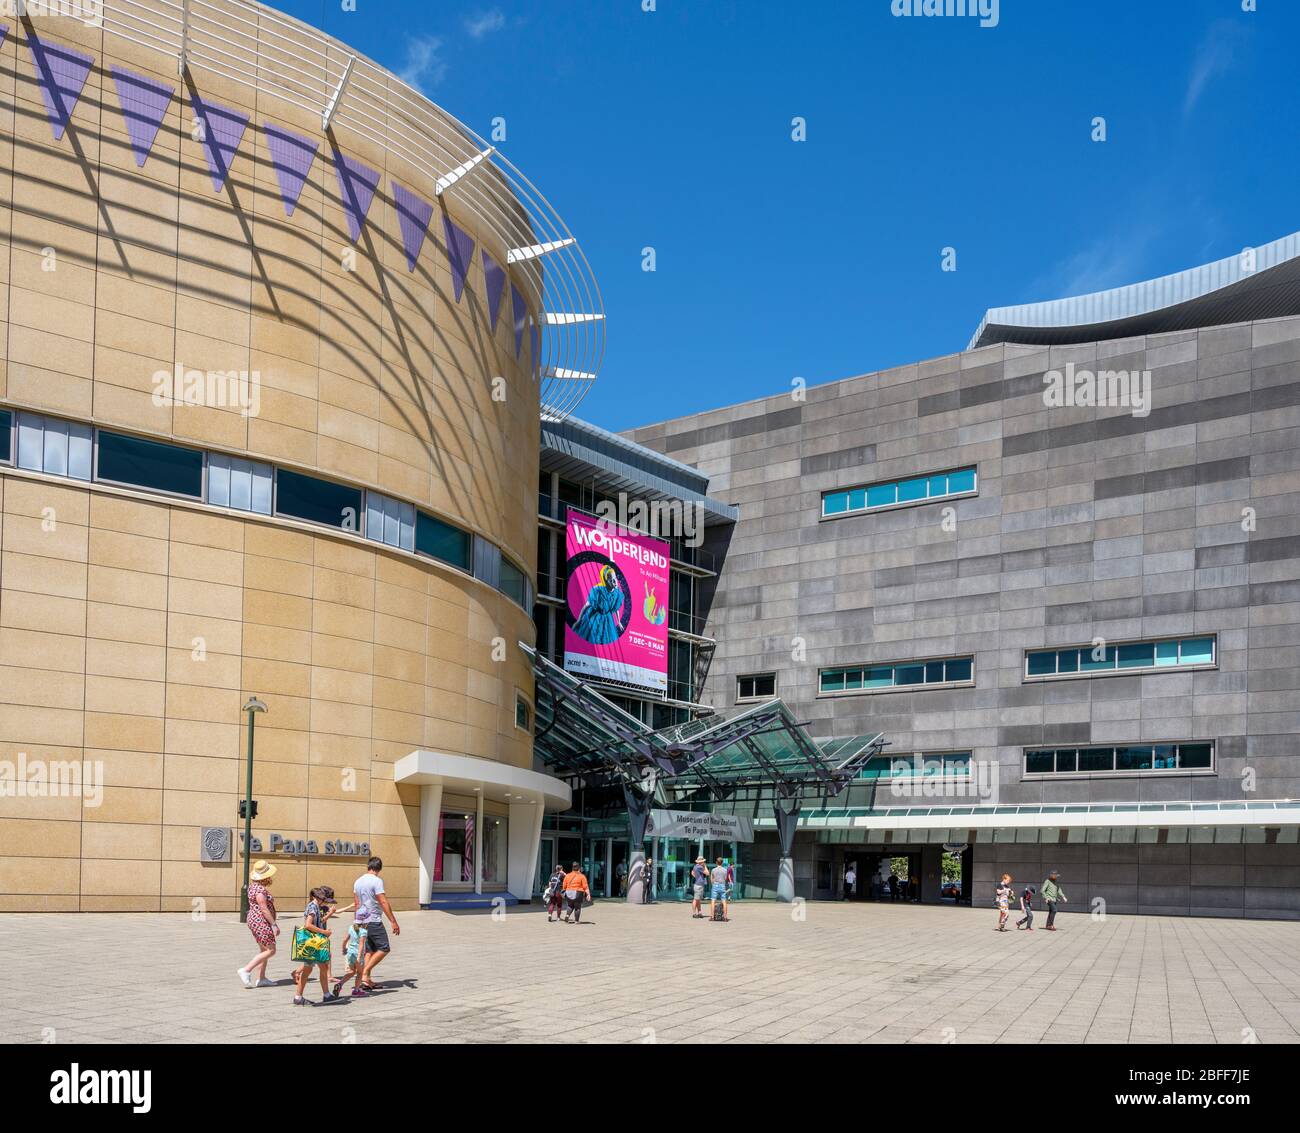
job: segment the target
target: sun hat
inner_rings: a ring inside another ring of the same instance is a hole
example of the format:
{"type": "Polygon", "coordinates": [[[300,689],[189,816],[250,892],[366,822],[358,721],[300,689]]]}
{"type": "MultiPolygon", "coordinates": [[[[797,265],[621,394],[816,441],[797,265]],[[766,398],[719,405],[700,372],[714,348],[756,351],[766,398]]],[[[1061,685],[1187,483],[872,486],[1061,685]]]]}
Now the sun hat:
{"type": "Polygon", "coordinates": [[[706,864],[706,859],[703,857],[699,857],[695,860],[695,864],[706,864]]]}
{"type": "Polygon", "coordinates": [[[262,881],[271,878],[277,871],[276,867],[263,859],[259,859],[253,863],[250,875],[251,879],[257,881],[262,881]]]}

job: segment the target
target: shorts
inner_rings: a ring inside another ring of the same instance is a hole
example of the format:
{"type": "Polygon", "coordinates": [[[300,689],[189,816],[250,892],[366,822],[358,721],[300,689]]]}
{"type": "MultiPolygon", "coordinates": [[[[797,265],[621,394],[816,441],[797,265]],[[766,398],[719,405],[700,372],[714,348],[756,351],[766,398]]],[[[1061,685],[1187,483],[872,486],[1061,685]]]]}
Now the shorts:
{"type": "Polygon", "coordinates": [[[727,886],[724,884],[713,884],[711,888],[711,900],[717,901],[727,899],[727,886]]]}
{"type": "Polygon", "coordinates": [[[391,951],[386,930],[382,921],[367,923],[366,952],[382,952],[386,953],[391,951]]]}
{"type": "Polygon", "coordinates": [[[693,886],[693,896],[694,900],[703,900],[705,893],[705,886],[702,884],[697,884],[693,886]]]}

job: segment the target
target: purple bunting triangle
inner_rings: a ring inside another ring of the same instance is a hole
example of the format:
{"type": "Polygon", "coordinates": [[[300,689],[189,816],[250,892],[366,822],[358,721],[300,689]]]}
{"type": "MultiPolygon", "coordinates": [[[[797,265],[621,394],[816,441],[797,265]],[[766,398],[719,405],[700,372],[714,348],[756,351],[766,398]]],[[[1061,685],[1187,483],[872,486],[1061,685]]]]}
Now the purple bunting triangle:
{"type": "Polygon", "coordinates": [[[399,226],[409,271],[415,269],[433,211],[434,206],[393,180],[392,185],[394,206],[398,216],[399,226]]]}
{"type": "Polygon", "coordinates": [[[0,25],[0,45],[2,45],[6,37],[9,30],[8,25],[0,25]]]}
{"type": "Polygon", "coordinates": [[[453,223],[448,215],[444,213],[443,220],[447,246],[448,259],[452,274],[455,299],[458,303],[462,295],[475,245],[473,238],[453,223]]]}
{"type": "Polygon", "coordinates": [[[137,166],[144,167],[175,91],[173,86],[114,65],[111,71],[137,166]]]}
{"type": "Polygon", "coordinates": [[[299,200],[313,162],[319,148],[319,143],[293,132],[265,121],[263,129],[280,189],[283,205],[287,216],[291,216],[299,200]]]}
{"type": "Polygon", "coordinates": [[[354,243],[359,240],[362,228],[380,178],[380,173],[357,160],[346,157],[334,146],[334,162],[343,206],[351,239],[354,243]]]}
{"type": "Polygon", "coordinates": [[[32,33],[28,41],[42,95],[55,140],[61,140],[80,96],[93,63],[92,57],[67,46],[43,43],[32,33]]]}
{"type": "Polygon", "coordinates": [[[231,165],[236,154],[249,120],[249,115],[237,110],[204,100],[196,93],[193,97],[193,109],[203,128],[203,146],[214,190],[219,192],[224,185],[231,165]]]}
{"type": "Polygon", "coordinates": [[[515,340],[516,359],[519,359],[527,317],[527,307],[523,296],[516,286],[512,283],[510,287],[513,312],[513,325],[515,340]]]}
{"type": "Polygon", "coordinates": [[[490,320],[490,327],[494,332],[500,310],[507,276],[504,268],[497,264],[485,248],[482,253],[483,266],[490,320]]]}

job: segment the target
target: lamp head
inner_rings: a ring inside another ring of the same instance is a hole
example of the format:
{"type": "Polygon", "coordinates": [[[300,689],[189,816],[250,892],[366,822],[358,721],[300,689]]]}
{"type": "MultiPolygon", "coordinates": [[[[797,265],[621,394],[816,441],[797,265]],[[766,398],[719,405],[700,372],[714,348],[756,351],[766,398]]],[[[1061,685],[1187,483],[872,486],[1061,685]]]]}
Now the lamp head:
{"type": "Polygon", "coordinates": [[[242,711],[250,713],[258,712],[263,713],[267,711],[267,706],[255,696],[250,696],[242,708],[242,711]]]}

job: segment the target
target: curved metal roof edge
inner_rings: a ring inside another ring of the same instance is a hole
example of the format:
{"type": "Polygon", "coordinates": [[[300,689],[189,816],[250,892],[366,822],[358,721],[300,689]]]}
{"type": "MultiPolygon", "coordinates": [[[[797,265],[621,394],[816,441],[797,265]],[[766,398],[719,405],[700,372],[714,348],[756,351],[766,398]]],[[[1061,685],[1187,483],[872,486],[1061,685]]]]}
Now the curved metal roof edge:
{"type": "Polygon", "coordinates": [[[1061,328],[1108,323],[1169,309],[1243,282],[1300,256],[1300,231],[1260,246],[1199,266],[1137,283],[1066,298],[988,309],[966,348],[973,349],[981,345],[986,329],[992,326],[1035,328],[1061,328]],[[1249,267],[1245,251],[1254,252],[1254,265],[1249,267]]]}

